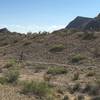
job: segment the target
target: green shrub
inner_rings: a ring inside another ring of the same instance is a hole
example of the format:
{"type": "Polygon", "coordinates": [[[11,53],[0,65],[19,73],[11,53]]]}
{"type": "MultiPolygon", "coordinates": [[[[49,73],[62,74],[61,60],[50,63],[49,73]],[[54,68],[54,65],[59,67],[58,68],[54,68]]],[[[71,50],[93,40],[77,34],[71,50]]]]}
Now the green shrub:
{"type": "Polygon", "coordinates": [[[61,74],[66,74],[67,72],[66,68],[62,67],[52,67],[54,68],[49,68],[47,72],[47,74],[54,74],[52,75],[61,74]]]}
{"type": "Polygon", "coordinates": [[[47,84],[49,83],[44,82],[40,82],[33,81],[29,82],[25,82],[24,85],[22,92],[25,94],[34,94],[40,97],[45,96],[49,93],[50,93],[51,89],[49,85],[47,84]]]}
{"type": "Polygon", "coordinates": [[[4,77],[0,77],[0,84],[6,84],[7,83],[7,79],[4,77]]]}
{"type": "Polygon", "coordinates": [[[8,83],[13,83],[17,81],[19,77],[19,71],[16,69],[9,69],[5,74],[5,76],[7,80],[8,83]]]}
{"type": "Polygon", "coordinates": [[[77,63],[80,62],[80,61],[85,59],[85,57],[80,54],[76,54],[78,55],[74,55],[71,59],[72,64],[73,63],[77,63]]]}
{"type": "Polygon", "coordinates": [[[59,45],[55,45],[48,51],[53,52],[59,52],[63,51],[65,47],[63,46],[65,45],[60,44],[59,45]]]}
{"type": "Polygon", "coordinates": [[[17,81],[19,77],[19,66],[16,60],[15,59],[11,59],[4,67],[5,68],[7,68],[7,70],[4,74],[4,80],[5,78],[8,83],[13,83],[17,81]]]}
{"type": "Polygon", "coordinates": [[[17,63],[16,59],[10,59],[6,65],[3,67],[7,68],[11,68],[16,67],[17,68],[18,67],[18,63],[17,63]]]}

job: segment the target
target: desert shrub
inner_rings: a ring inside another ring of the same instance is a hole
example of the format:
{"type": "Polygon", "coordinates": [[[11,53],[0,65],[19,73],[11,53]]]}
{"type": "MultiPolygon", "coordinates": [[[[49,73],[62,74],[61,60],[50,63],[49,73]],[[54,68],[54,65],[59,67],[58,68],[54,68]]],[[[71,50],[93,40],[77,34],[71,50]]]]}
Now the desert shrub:
{"type": "Polygon", "coordinates": [[[57,45],[55,45],[48,51],[53,52],[59,52],[63,51],[65,47],[63,46],[65,45],[59,44],[57,45]]]}
{"type": "Polygon", "coordinates": [[[87,83],[84,88],[83,90],[82,88],[82,93],[88,93],[90,95],[97,95],[99,93],[100,89],[99,85],[97,84],[87,83]]]}
{"type": "Polygon", "coordinates": [[[18,41],[19,40],[14,40],[13,43],[17,43],[18,41]]]}
{"type": "Polygon", "coordinates": [[[23,46],[27,46],[31,44],[31,42],[29,41],[27,41],[23,43],[23,46]]]}
{"type": "Polygon", "coordinates": [[[39,66],[35,66],[34,69],[39,70],[43,70],[47,68],[45,66],[37,65],[39,66]]]}
{"type": "Polygon", "coordinates": [[[96,37],[94,33],[95,32],[85,32],[82,36],[83,41],[84,40],[89,40],[97,38],[96,37]]]}
{"type": "Polygon", "coordinates": [[[32,81],[30,82],[25,82],[24,85],[22,92],[25,94],[34,94],[40,97],[45,96],[49,93],[50,93],[51,89],[49,85],[47,84],[49,83],[43,82],[32,81]]]}
{"type": "Polygon", "coordinates": [[[80,84],[78,83],[72,83],[74,84],[70,84],[67,89],[68,89],[69,93],[73,94],[75,92],[79,91],[80,87],[80,84]]]}
{"type": "Polygon", "coordinates": [[[44,36],[49,34],[49,32],[43,31],[41,34],[44,36]]]}
{"type": "Polygon", "coordinates": [[[85,59],[86,58],[82,55],[80,54],[76,54],[78,55],[75,55],[71,57],[71,61],[72,63],[76,63],[80,62],[80,61],[85,59]]]}
{"type": "Polygon", "coordinates": [[[47,68],[44,66],[39,65],[41,66],[36,66],[34,67],[35,73],[37,73],[41,71],[41,70],[45,70],[47,68]]]}
{"type": "Polygon", "coordinates": [[[4,77],[0,77],[0,84],[6,84],[7,83],[7,79],[4,77]]]}
{"type": "Polygon", "coordinates": [[[86,74],[87,77],[91,77],[95,75],[95,72],[91,71],[86,74]]]}
{"type": "Polygon", "coordinates": [[[38,43],[43,43],[45,41],[42,37],[42,39],[36,39],[35,41],[38,43]]]}
{"type": "Polygon", "coordinates": [[[2,84],[6,82],[7,83],[12,83],[17,82],[17,81],[19,77],[19,66],[16,61],[15,59],[12,59],[3,67],[8,69],[3,73],[3,77],[0,77],[0,83],[2,83],[2,84]]]}
{"type": "Polygon", "coordinates": [[[77,72],[73,74],[72,80],[74,81],[79,79],[79,73],[77,72]]]}
{"type": "Polygon", "coordinates": [[[43,79],[45,80],[43,81],[50,82],[50,80],[51,80],[53,76],[50,74],[44,74],[43,79]]]}
{"type": "Polygon", "coordinates": [[[9,69],[5,74],[5,76],[7,80],[8,83],[13,83],[17,81],[19,77],[19,71],[16,69],[9,69]]]}
{"type": "Polygon", "coordinates": [[[84,95],[80,94],[79,93],[76,97],[76,100],[84,100],[85,99],[84,95]]]}
{"type": "Polygon", "coordinates": [[[16,67],[17,69],[19,65],[18,64],[16,60],[17,59],[10,59],[3,67],[3,68],[7,68],[7,69],[11,68],[15,68],[16,67]]]}
{"type": "Polygon", "coordinates": [[[67,36],[68,35],[67,32],[69,30],[65,29],[63,29],[59,31],[55,31],[51,33],[57,35],[62,36],[67,36]]]}
{"type": "Polygon", "coordinates": [[[47,74],[51,74],[55,75],[60,74],[66,74],[67,72],[66,68],[62,67],[51,67],[53,68],[49,68],[47,72],[47,74]]]}
{"type": "Polygon", "coordinates": [[[69,97],[66,95],[65,94],[62,100],[69,100],[69,97]]]}
{"type": "Polygon", "coordinates": [[[52,95],[48,96],[47,96],[45,100],[55,100],[55,97],[52,95]]]}

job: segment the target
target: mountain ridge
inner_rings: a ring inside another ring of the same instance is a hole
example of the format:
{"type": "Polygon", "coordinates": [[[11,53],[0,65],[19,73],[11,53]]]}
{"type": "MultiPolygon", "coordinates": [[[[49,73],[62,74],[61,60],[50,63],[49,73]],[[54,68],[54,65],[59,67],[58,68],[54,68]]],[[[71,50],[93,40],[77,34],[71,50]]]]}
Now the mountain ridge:
{"type": "Polygon", "coordinates": [[[75,29],[84,31],[87,30],[100,31],[100,14],[98,14],[98,16],[94,18],[85,17],[79,16],[77,17],[68,24],[65,28],[68,29],[75,29]]]}

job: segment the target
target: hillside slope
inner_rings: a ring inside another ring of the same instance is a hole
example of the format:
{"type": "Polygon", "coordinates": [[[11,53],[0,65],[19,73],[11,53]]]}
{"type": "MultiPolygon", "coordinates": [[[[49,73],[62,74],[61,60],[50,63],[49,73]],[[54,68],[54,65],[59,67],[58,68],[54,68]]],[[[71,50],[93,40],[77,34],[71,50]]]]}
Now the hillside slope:
{"type": "Polygon", "coordinates": [[[1,29],[0,34],[0,91],[0,99],[3,100],[99,100],[100,98],[100,32],[94,32],[88,31],[84,32],[73,30],[63,29],[49,33],[44,32],[40,34],[40,33],[36,34],[36,33],[32,34],[28,33],[29,34],[22,34],[14,32],[10,32],[8,29],[4,28],[5,29],[1,29]]]}
{"type": "Polygon", "coordinates": [[[14,58],[18,60],[19,59],[21,59],[20,57],[23,56],[22,58],[24,60],[31,60],[35,62],[35,61],[40,62],[60,63],[61,63],[65,64],[70,62],[71,57],[72,57],[75,55],[84,55],[86,59],[83,60],[83,63],[86,64],[99,64],[100,56],[100,32],[95,32],[93,35],[92,32],[89,33],[79,32],[74,33],[73,31],[70,35],[68,30],[58,30],[60,31],[56,31],[50,34],[34,34],[28,35],[16,33],[9,33],[3,34],[5,33],[0,33],[0,59],[5,59],[14,58]],[[88,37],[91,36],[94,35],[93,37],[88,37]],[[62,50],[59,50],[60,48],[62,50]],[[58,50],[56,50],[57,48],[58,50]]]}

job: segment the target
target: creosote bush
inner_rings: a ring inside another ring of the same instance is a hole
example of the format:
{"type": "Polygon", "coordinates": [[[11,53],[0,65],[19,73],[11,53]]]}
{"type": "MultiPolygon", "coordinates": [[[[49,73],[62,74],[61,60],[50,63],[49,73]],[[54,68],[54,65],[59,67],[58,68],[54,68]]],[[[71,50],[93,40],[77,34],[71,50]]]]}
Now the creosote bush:
{"type": "Polygon", "coordinates": [[[53,68],[49,68],[47,72],[47,74],[51,74],[55,75],[60,74],[66,74],[67,72],[66,68],[62,67],[51,67],[53,68]]]}
{"type": "Polygon", "coordinates": [[[12,83],[16,83],[18,81],[19,75],[19,70],[15,69],[8,69],[4,74],[4,76],[0,77],[0,82],[1,84],[12,83]]]}
{"type": "Polygon", "coordinates": [[[16,69],[9,69],[5,74],[5,76],[7,80],[8,83],[13,83],[17,81],[19,77],[19,71],[16,69]]]}
{"type": "Polygon", "coordinates": [[[3,67],[3,68],[7,68],[8,69],[12,67],[12,68],[18,66],[16,59],[10,59],[3,67]]]}
{"type": "Polygon", "coordinates": [[[14,70],[9,70],[11,71],[6,72],[5,76],[1,77],[0,78],[0,82],[1,84],[12,83],[16,83],[19,77],[19,72],[14,70]]]}
{"type": "Polygon", "coordinates": [[[76,63],[80,62],[80,61],[85,59],[85,57],[83,55],[79,54],[72,56],[71,61],[72,63],[76,63]]]}
{"type": "Polygon", "coordinates": [[[32,82],[25,82],[23,88],[22,93],[27,94],[32,94],[36,95],[40,97],[44,96],[48,96],[46,95],[49,94],[51,91],[51,87],[48,85],[49,84],[44,81],[42,82],[34,81],[30,81],[32,82]]]}
{"type": "Polygon", "coordinates": [[[6,73],[5,71],[3,78],[2,76],[2,80],[4,80],[8,83],[12,83],[17,82],[17,81],[19,77],[19,66],[16,61],[17,60],[12,59],[14,60],[10,60],[6,66],[5,66],[7,69],[6,73]]]}
{"type": "Polygon", "coordinates": [[[52,46],[52,48],[48,51],[53,52],[59,52],[63,51],[65,47],[63,46],[65,45],[60,44],[52,46]]]}

